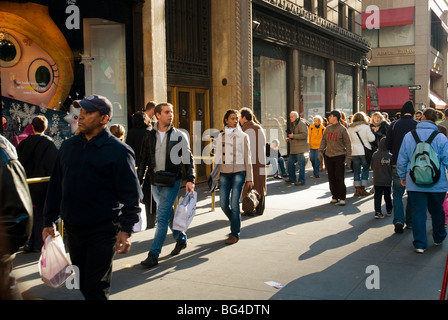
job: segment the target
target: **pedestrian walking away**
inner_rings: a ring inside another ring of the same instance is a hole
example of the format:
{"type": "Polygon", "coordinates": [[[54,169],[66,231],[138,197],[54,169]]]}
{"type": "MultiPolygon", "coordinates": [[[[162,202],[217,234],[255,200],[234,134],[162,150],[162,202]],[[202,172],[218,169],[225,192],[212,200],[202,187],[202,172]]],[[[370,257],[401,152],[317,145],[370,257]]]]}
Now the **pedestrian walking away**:
{"type": "Polygon", "coordinates": [[[371,167],[373,171],[374,200],[375,219],[379,219],[384,218],[384,215],[382,214],[381,205],[382,197],[384,196],[386,207],[386,215],[389,216],[391,215],[393,206],[391,196],[392,174],[392,169],[391,164],[392,154],[387,150],[385,142],[386,138],[385,137],[380,140],[379,147],[378,151],[375,152],[372,157],[371,167]]]}
{"type": "Polygon", "coordinates": [[[328,178],[330,189],[332,196],[331,204],[337,204],[343,206],[346,204],[346,195],[347,189],[345,183],[345,165],[350,163],[352,150],[350,138],[346,127],[341,124],[341,114],[338,110],[334,110],[328,115],[329,126],[327,126],[319,149],[319,154],[324,157],[328,173],[328,178]]]}
{"type": "Polygon", "coordinates": [[[240,201],[244,185],[249,189],[254,188],[251,158],[250,141],[248,135],[243,132],[239,126],[239,112],[236,110],[228,110],[224,116],[223,122],[225,127],[223,131],[217,138],[215,157],[215,164],[219,166],[220,202],[220,206],[224,213],[230,221],[230,233],[228,239],[224,242],[229,245],[237,243],[240,237],[241,227],[240,201]]]}
{"type": "Polygon", "coordinates": [[[370,163],[366,156],[366,148],[373,151],[373,147],[371,143],[375,142],[375,136],[370,127],[367,116],[364,112],[356,112],[353,117],[353,121],[349,126],[348,130],[351,142],[352,150],[352,166],[354,173],[354,182],[355,192],[354,196],[365,196],[370,194],[366,190],[369,178],[370,163]]]}
{"type": "Polygon", "coordinates": [[[182,177],[182,165],[186,173],[186,192],[193,192],[195,187],[195,173],[192,152],[191,154],[189,139],[184,133],[173,126],[174,113],[172,104],[167,103],[160,103],[154,108],[154,113],[158,121],[155,125],[153,130],[146,132],[142,142],[141,156],[138,162],[138,177],[141,184],[147,179],[151,182],[152,194],[157,205],[156,217],[157,221],[154,239],[146,259],[141,261],[141,265],[151,268],[157,265],[162,248],[169,228],[173,231],[173,236],[176,241],[175,248],[172,250],[171,255],[178,255],[187,245],[187,236],[185,232],[177,230],[172,230],[174,211],[173,206],[178,195],[180,188],[182,177]]]}
{"type": "MultiPolygon", "coordinates": [[[[18,158],[25,170],[27,178],[38,178],[51,176],[58,151],[53,139],[44,134],[48,126],[48,121],[46,117],[42,115],[38,115],[32,121],[33,135],[29,135],[26,139],[20,142],[17,148],[18,158]]],[[[24,248],[24,252],[40,252],[43,242],[42,238],[43,220],[43,211],[48,184],[47,181],[29,185],[29,187],[33,203],[33,230],[29,241],[24,248]]]]}
{"type": "Polygon", "coordinates": [[[65,141],[59,151],[49,185],[44,210],[44,228],[42,234],[44,240],[50,235],[55,236],[53,225],[60,216],[64,222],[64,234],[68,239],[67,245],[72,264],[78,267],[80,279],[80,290],[86,300],[104,300],[109,298],[112,269],[112,263],[115,253],[124,254],[129,252],[131,244],[130,239],[134,224],[138,222],[139,204],[143,196],[136,174],[134,154],[131,148],[112,136],[107,126],[113,115],[112,103],[104,96],[93,95],[73,103],[81,108],[79,119],[79,134],[65,141]]]}
{"type": "Polygon", "coordinates": [[[446,173],[446,168],[448,168],[448,138],[443,134],[439,133],[436,123],[437,119],[437,111],[431,108],[424,109],[424,111],[420,122],[414,131],[422,142],[426,142],[432,134],[438,133],[432,142],[431,146],[437,155],[440,165],[440,178],[435,183],[422,185],[419,181],[413,179],[410,174],[411,164],[415,149],[417,145],[412,131],[405,135],[397,160],[397,171],[402,184],[407,190],[412,209],[413,244],[416,252],[423,253],[428,247],[426,226],[427,216],[427,210],[431,215],[433,241],[436,246],[441,245],[447,234],[445,227],[445,215],[443,204],[448,188],[448,183],[446,173]]]}
{"type": "Polygon", "coordinates": [[[21,246],[25,245],[31,235],[33,210],[31,197],[26,178],[26,174],[24,169],[18,160],[17,154],[15,148],[7,139],[0,135],[0,300],[22,300],[22,296],[14,275],[12,272],[15,255],[21,246]]]}
{"type": "MultiPolygon", "coordinates": [[[[250,143],[250,150],[253,178],[253,188],[259,193],[259,202],[254,213],[257,215],[262,215],[265,209],[266,187],[267,178],[266,165],[266,137],[263,129],[250,108],[242,108],[240,111],[240,117],[239,121],[242,131],[248,135],[250,143]]],[[[250,191],[245,184],[243,188],[243,197],[250,191]]],[[[245,211],[244,214],[248,214],[245,211]]]]}
{"type": "Polygon", "coordinates": [[[289,144],[288,171],[289,178],[284,181],[289,183],[293,183],[298,186],[305,185],[306,181],[305,172],[306,167],[306,163],[305,152],[309,152],[308,135],[308,127],[304,120],[300,118],[298,112],[292,111],[290,114],[290,131],[288,131],[288,136],[285,141],[289,144]],[[296,166],[298,166],[299,174],[297,178],[296,171],[296,166]]]}
{"type": "Polygon", "coordinates": [[[400,117],[389,126],[386,136],[386,147],[392,154],[392,163],[391,161],[393,178],[392,186],[393,204],[393,215],[394,233],[403,233],[403,229],[406,223],[406,228],[412,228],[412,224],[411,205],[409,201],[409,197],[407,198],[406,211],[403,205],[403,196],[406,188],[402,184],[397,172],[397,160],[398,156],[404,136],[413,129],[415,129],[418,123],[419,122],[412,118],[415,112],[413,103],[410,100],[403,105],[400,113],[400,117]]]}

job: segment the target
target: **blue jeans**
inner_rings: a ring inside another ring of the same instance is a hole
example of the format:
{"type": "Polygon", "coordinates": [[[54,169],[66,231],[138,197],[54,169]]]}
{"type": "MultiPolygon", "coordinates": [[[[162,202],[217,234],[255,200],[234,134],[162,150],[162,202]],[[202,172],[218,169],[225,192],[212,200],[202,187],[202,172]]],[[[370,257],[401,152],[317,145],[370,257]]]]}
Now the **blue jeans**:
{"type": "Polygon", "coordinates": [[[172,230],[172,228],[174,213],[173,206],[177,197],[180,188],[181,180],[177,180],[173,187],[165,187],[152,185],[152,192],[154,199],[157,204],[157,211],[156,216],[157,222],[154,240],[150,249],[150,252],[154,254],[157,259],[160,254],[162,247],[167,235],[168,227],[173,231],[173,236],[176,241],[185,242],[187,241],[187,237],[185,233],[176,230],[172,230]]]}
{"type": "Polygon", "coordinates": [[[313,173],[316,177],[317,176],[319,175],[320,161],[318,156],[319,154],[319,149],[310,149],[310,153],[309,154],[311,163],[313,168],[313,173]]]}
{"type": "Polygon", "coordinates": [[[406,188],[401,185],[401,181],[398,175],[396,167],[393,167],[392,170],[393,182],[392,186],[393,202],[393,209],[394,213],[393,224],[395,224],[398,222],[402,223],[404,227],[405,222],[408,226],[412,226],[412,213],[411,204],[408,197],[406,208],[406,220],[405,217],[405,212],[403,202],[403,196],[406,188]]]}
{"type": "Polygon", "coordinates": [[[354,175],[354,186],[357,187],[363,186],[366,187],[369,179],[369,164],[368,164],[364,155],[360,155],[362,156],[354,156],[353,155],[352,160],[354,175]]]}
{"type": "Polygon", "coordinates": [[[240,200],[243,187],[245,182],[246,171],[239,172],[230,174],[220,174],[219,182],[220,190],[220,206],[223,211],[228,218],[230,222],[231,235],[235,236],[239,238],[241,226],[240,204],[239,200],[240,200]]]}
{"type": "Polygon", "coordinates": [[[413,244],[416,249],[426,249],[428,245],[426,228],[427,214],[427,210],[431,214],[432,219],[433,239],[435,243],[441,243],[446,237],[447,233],[444,226],[445,222],[445,214],[443,206],[443,201],[447,194],[443,192],[439,193],[431,192],[418,192],[408,191],[408,196],[410,199],[412,206],[413,233],[414,239],[413,244]]]}
{"type": "Polygon", "coordinates": [[[275,175],[277,174],[281,176],[287,173],[286,170],[285,165],[285,161],[283,157],[275,158],[271,157],[267,157],[267,164],[271,164],[273,173],[275,175]],[[279,172],[279,168],[280,166],[280,171],[282,172],[279,172]]]}
{"type": "Polygon", "coordinates": [[[289,179],[294,182],[298,181],[297,180],[296,173],[296,163],[298,164],[299,172],[298,182],[305,183],[305,172],[306,160],[303,152],[298,154],[291,154],[289,155],[288,164],[288,171],[289,179]]]}

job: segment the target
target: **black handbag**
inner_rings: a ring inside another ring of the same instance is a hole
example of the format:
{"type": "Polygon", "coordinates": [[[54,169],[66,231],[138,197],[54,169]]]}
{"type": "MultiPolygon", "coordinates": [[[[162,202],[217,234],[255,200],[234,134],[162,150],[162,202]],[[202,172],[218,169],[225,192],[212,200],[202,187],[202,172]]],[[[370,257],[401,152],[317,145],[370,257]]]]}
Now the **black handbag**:
{"type": "Polygon", "coordinates": [[[356,133],[364,148],[365,157],[368,164],[370,165],[372,158],[373,155],[375,151],[374,152],[373,148],[371,149],[367,148],[364,144],[358,132],[356,132],[356,133]]]}
{"type": "Polygon", "coordinates": [[[164,171],[159,171],[154,173],[153,178],[152,184],[158,186],[170,187],[174,186],[175,183],[177,179],[177,174],[175,173],[164,171]]]}

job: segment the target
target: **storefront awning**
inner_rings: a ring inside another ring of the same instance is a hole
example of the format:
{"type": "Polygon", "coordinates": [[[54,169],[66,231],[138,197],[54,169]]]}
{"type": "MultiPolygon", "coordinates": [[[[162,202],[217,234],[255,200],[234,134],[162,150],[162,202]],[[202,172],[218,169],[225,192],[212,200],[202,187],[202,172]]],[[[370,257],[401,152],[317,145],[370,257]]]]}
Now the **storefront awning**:
{"type": "Polygon", "coordinates": [[[408,87],[394,87],[392,88],[377,88],[379,105],[382,110],[401,109],[405,102],[409,101],[409,91],[408,87]]]}
{"type": "MultiPolygon", "coordinates": [[[[379,20],[380,18],[379,26],[382,27],[398,26],[405,25],[413,24],[415,15],[415,7],[403,7],[405,8],[385,9],[380,11],[379,20]]],[[[365,29],[367,28],[366,23],[367,19],[375,13],[367,12],[362,12],[362,28],[365,29]]]]}
{"type": "Polygon", "coordinates": [[[430,99],[434,104],[436,108],[441,108],[445,109],[447,106],[447,104],[435,91],[431,90],[430,93],[430,99]]]}

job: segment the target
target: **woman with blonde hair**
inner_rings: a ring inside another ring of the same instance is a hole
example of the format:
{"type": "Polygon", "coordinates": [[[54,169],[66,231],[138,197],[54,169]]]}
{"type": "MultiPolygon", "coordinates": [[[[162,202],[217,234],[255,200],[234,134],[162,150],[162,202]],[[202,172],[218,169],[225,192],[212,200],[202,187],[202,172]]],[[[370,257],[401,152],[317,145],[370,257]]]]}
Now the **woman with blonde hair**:
{"type": "Polygon", "coordinates": [[[369,177],[369,170],[370,164],[366,159],[364,147],[372,150],[372,144],[375,140],[375,136],[370,127],[368,119],[364,112],[358,112],[353,115],[353,120],[348,129],[352,147],[352,163],[354,174],[354,185],[356,190],[354,196],[370,195],[365,189],[367,185],[369,177]]]}
{"type": "Polygon", "coordinates": [[[371,128],[372,130],[375,135],[375,142],[373,146],[375,150],[379,147],[379,142],[384,136],[385,138],[389,127],[389,123],[385,118],[382,113],[378,112],[376,112],[371,115],[371,122],[370,120],[371,128]]]}

